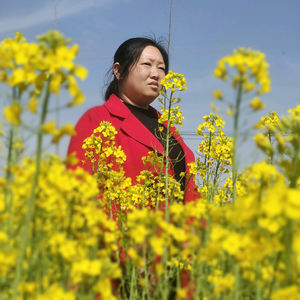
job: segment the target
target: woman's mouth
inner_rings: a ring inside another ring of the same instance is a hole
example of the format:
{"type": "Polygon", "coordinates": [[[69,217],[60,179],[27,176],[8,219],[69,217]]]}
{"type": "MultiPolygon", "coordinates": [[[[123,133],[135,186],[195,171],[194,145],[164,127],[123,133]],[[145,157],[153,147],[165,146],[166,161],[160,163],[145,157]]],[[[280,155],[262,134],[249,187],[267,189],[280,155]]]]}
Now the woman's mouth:
{"type": "Polygon", "coordinates": [[[158,88],[159,86],[158,82],[157,81],[153,81],[148,84],[148,85],[153,88],[158,88]]]}

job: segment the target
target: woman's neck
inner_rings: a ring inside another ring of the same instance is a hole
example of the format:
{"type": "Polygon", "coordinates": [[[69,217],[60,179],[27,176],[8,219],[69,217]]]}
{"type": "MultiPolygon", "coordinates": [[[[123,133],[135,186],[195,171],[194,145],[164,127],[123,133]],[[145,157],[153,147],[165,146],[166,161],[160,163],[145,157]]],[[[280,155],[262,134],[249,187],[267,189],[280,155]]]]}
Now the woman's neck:
{"type": "Polygon", "coordinates": [[[145,106],[141,106],[132,101],[128,98],[126,97],[122,97],[122,99],[119,95],[119,99],[123,102],[131,105],[134,106],[147,110],[148,110],[149,106],[150,105],[145,106]]]}

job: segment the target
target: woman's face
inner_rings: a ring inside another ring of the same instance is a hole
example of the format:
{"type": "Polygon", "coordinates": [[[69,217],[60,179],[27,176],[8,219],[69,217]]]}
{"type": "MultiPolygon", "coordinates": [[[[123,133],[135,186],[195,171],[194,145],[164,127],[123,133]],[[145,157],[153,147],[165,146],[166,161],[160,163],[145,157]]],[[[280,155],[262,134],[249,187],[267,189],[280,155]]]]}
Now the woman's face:
{"type": "MultiPolygon", "coordinates": [[[[157,97],[162,87],[160,84],[160,80],[164,78],[165,74],[165,66],[163,58],[160,52],[156,47],[150,46],[146,46],[141,54],[139,59],[136,64],[132,66],[129,72],[127,77],[119,80],[117,73],[115,72],[116,77],[119,81],[119,96],[123,101],[139,107],[147,109],[150,103],[154,101],[157,97]]],[[[114,71],[119,69],[119,65],[117,62],[114,66],[114,71]]]]}

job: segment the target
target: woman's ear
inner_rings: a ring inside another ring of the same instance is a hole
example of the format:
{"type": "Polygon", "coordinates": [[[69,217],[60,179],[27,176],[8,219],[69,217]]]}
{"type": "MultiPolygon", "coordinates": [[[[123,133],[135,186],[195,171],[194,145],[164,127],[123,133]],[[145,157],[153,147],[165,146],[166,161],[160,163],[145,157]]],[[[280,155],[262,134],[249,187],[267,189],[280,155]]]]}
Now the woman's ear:
{"type": "Polygon", "coordinates": [[[120,80],[121,78],[120,71],[121,73],[121,67],[119,63],[117,61],[113,66],[113,72],[117,80],[120,80]]]}

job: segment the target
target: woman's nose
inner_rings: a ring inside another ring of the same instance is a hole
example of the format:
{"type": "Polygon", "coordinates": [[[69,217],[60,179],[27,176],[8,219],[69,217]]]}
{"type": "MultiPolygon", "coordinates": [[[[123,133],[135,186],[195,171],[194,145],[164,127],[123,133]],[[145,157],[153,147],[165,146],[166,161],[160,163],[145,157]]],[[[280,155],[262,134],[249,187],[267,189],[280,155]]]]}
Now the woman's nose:
{"type": "Polygon", "coordinates": [[[151,70],[151,75],[150,73],[151,78],[153,78],[158,79],[159,77],[159,73],[157,68],[155,67],[154,66],[151,70]]]}

